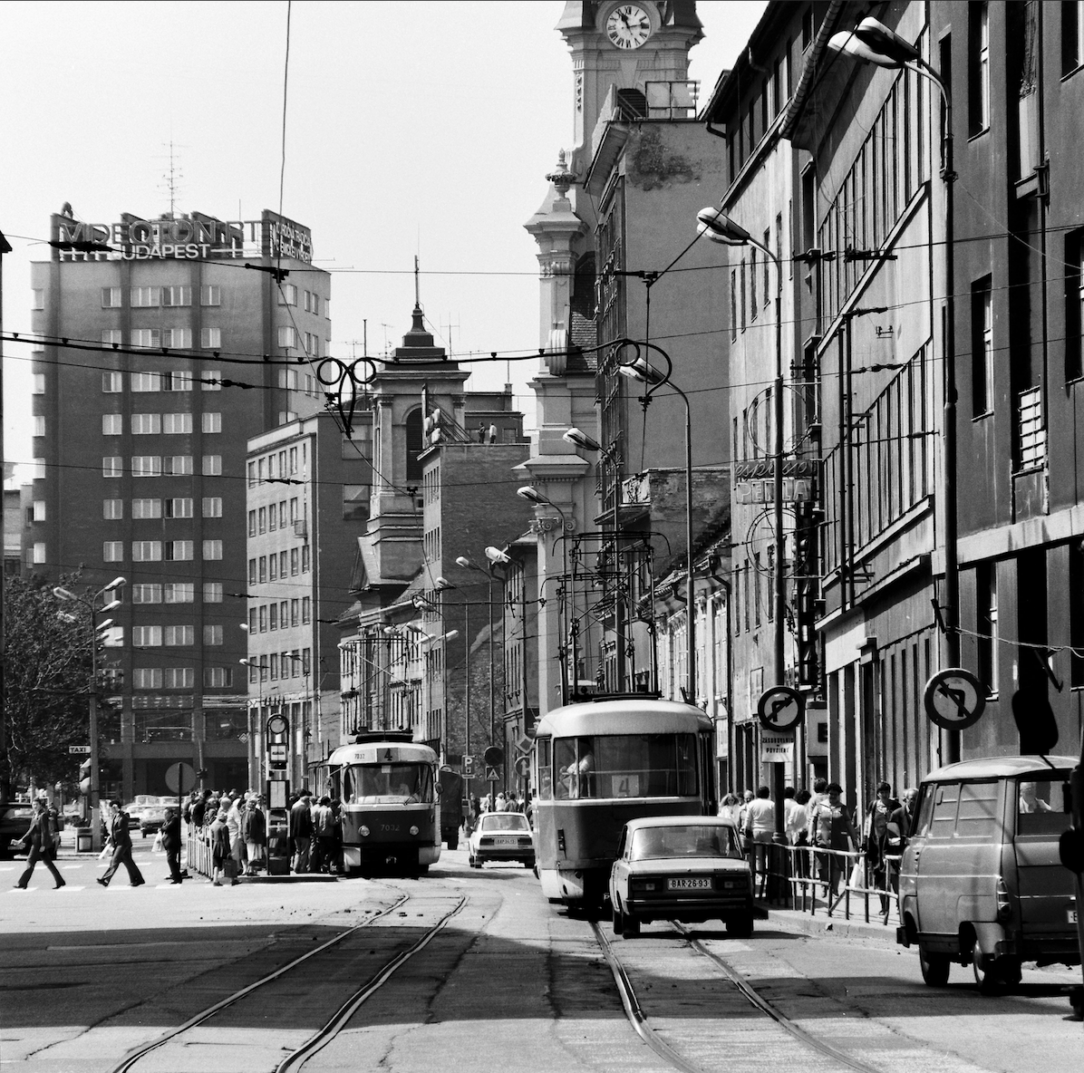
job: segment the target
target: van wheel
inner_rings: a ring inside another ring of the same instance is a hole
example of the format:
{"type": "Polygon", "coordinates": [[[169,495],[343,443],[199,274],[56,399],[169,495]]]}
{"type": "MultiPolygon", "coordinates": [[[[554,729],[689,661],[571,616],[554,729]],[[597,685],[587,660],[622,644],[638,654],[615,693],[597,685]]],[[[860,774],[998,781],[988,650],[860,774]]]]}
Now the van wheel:
{"type": "Polygon", "coordinates": [[[981,994],[986,995],[992,995],[998,993],[1003,984],[1001,966],[982,952],[977,942],[972,946],[971,961],[975,982],[981,994]]]}
{"type": "Polygon", "coordinates": [[[921,973],[924,981],[928,986],[937,987],[945,986],[948,982],[950,967],[950,957],[946,954],[929,952],[925,946],[919,943],[919,957],[921,973]]]}

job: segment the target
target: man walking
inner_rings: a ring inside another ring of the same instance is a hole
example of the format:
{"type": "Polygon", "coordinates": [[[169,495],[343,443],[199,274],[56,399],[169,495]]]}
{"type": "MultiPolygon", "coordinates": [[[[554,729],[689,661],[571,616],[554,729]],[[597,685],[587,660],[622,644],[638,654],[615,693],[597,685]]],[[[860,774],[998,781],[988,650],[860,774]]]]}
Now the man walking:
{"type": "Polygon", "coordinates": [[[183,881],[180,868],[181,838],[181,819],[174,809],[166,807],[165,812],[165,821],[162,828],[162,845],[167,857],[167,861],[170,872],[170,883],[179,884],[183,881]]]}
{"type": "Polygon", "coordinates": [[[129,827],[129,815],[123,811],[120,800],[112,800],[110,804],[110,822],[108,844],[114,847],[110,865],[102,877],[98,877],[97,881],[101,886],[106,887],[122,862],[126,866],[132,888],[143,885],[144,880],[132,857],[132,845],[129,827]]]}
{"type": "Polygon", "coordinates": [[[62,887],[66,884],[53,863],[55,855],[54,828],[47,803],[39,799],[34,802],[30,828],[20,841],[29,845],[27,866],[16,885],[18,889],[25,889],[39,859],[43,862],[54,878],[56,890],[62,887]]]}

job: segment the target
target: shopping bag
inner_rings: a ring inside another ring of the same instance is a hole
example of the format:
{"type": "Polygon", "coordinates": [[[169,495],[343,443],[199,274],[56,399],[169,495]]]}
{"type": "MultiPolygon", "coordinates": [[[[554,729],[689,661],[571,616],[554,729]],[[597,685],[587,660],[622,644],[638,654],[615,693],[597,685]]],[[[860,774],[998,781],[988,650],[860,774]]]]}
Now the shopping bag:
{"type": "Polygon", "coordinates": [[[152,848],[152,852],[156,853],[160,853],[164,852],[163,839],[162,833],[160,830],[156,835],[152,848]]]}
{"type": "Polygon", "coordinates": [[[864,870],[863,861],[860,857],[855,862],[850,875],[848,886],[852,888],[860,888],[864,887],[864,870]]]}

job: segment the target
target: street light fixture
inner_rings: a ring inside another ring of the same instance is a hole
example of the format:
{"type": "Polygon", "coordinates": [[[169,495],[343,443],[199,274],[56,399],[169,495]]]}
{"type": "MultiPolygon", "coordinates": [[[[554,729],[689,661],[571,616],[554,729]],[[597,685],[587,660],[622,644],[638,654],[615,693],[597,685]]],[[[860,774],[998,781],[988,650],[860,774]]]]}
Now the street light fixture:
{"type": "Polygon", "coordinates": [[[667,385],[682,399],[685,409],[686,546],[686,597],[687,675],[686,698],[688,704],[695,704],[697,699],[693,525],[693,478],[692,455],[691,408],[687,395],[671,379],[673,363],[667,352],[651,342],[638,342],[624,338],[616,343],[614,352],[618,355],[627,347],[635,350],[631,360],[624,361],[618,356],[618,373],[647,385],[648,389],[641,402],[645,409],[656,391],[667,385]],[[666,364],[664,372],[655,368],[642,353],[644,349],[659,354],[666,364]]]}
{"type": "Polygon", "coordinates": [[[601,452],[603,447],[592,437],[575,427],[571,427],[563,433],[562,438],[565,441],[573,445],[589,451],[601,452]]]}
{"type": "Polygon", "coordinates": [[[125,577],[118,577],[88,597],[82,597],[65,588],[58,586],[53,588],[53,595],[62,600],[81,604],[90,613],[91,633],[91,675],[88,699],[88,732],[90,752],[90,776],[88,817],[91,831],[91,845],[93,850],[101,850],[99,751],[98,712],[97,650],[98,636],[101,630],[109,628],[114,620],[107,619],[100,623],[96,620],[99,614],[121,607],[121,601],[115,597],[115,590],[124,586],[126,581],[125,577]],[[100,606],[95,602],[107,593],[114,595],[112,599],[100,606]]]}
{"type": "MultiPolygon", "coordinates": [[[[954,293],[954,207],[953,120],[951,96],[942,76],[923,59],[918,49],[877,20],[868,17],[861,20],[853,31],[835,34],[828,42],[828,48],[887,69],[909,69],[933,82],[940,92],[946,115],[941,146],[941,176],[944,187],[945,314],[944,383],[941,490],[944,522],[944,593],[938,607],[942,625],[942,658],[946,667],[956,667],[960,664],[957,468],[955,308],[954,293]]],[[[960,760],[960,734],[959,730],[942,730],[942,763],[952,763],[960,760]]]]}

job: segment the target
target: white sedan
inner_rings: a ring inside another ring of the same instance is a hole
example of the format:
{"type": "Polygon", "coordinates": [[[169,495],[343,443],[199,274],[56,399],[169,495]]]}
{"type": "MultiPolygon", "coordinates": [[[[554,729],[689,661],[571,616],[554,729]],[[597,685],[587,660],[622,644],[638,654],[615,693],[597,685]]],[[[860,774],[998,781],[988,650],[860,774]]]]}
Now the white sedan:
{"type": "Polygon", "coordinates": [[[641,925],[657,919],[695,923],[713,919],[722,919],[729,934],[746,938],[752,934],[754,917],[752,876],[748,861],[744,858],[735,829],[722,818],[703,816],[667,816],[635,819],[623,828],[609,883],[614,932],[628,938],[639,934],[641,925]]]}
{"type": "Polygon", "coordinates": [[[525,815],[513,812],[488,812],[480,816],[468,842],[469,863],[472,868],[481,868],[486,861],[502,861],[521,862],[527,869],[535,866],[535,854],[531,829],[525,815]]]}

